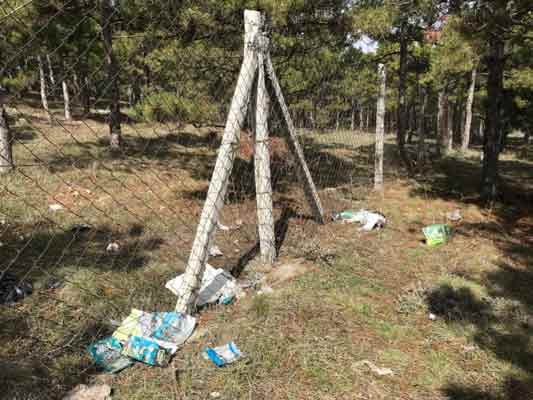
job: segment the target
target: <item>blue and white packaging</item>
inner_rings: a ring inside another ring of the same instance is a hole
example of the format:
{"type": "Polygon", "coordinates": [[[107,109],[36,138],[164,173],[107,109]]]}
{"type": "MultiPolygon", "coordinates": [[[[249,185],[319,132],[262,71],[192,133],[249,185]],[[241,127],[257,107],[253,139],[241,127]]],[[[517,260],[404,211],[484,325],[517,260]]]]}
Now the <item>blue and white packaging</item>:
{"type": "Polygon", "coordinates": [[[221,367],[234,362],[238,360],[244,356],[242,352],[238,349],[235,343],[232,341],[225,345],[213,348],[209,347],[206,348],[203,353],[204,358],[213,362],[216,366],[221,367]]]}

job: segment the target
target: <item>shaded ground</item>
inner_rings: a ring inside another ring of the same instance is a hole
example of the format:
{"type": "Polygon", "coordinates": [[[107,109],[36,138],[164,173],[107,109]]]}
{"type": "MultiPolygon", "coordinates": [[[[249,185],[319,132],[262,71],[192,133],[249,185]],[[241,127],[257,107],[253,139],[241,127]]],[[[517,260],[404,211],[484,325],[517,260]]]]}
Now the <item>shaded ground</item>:
{"type": "MultiPolygon", "coordinates": [[[[0,351],[0,384],[5,398],[58,398],[79,382],[105,381],[113,387],[115,399],[204,399],[218,391],[223,399],[388,399],[513,400],[533,398],[533,349],[530,338],[533,327],[533,264],[532,165],[523,146],[513,143],[503,156],[502,171],[506,186],[504,202],[489,211],[478,207],[476,192],[479,170],[479,154],[475,149],[465,157],[457,155],[429,165],[425,171],[409,181],[400,173],[395,160],[395,147],[387,142],[386,191],[381,195],[369,191],[373,165],[372,137],[351,132],[301,133],[306,156],[327,212],[364,207],[385,213],[389,223],[383,231],[363,233],[355,225],[331,223],[319,227],[311,218],[282,140],[273,143],[277,243],[282,264],[297,261],[307,273],[292,279],[273,282],[274,294],[248,296],[234,305],[210,308],[201,313],[196,339],[180,350],[170,367],[162,369],[136,365],[116,376],[101,375],[92,365],[84,349],[89,343],[114,331],[112,321],[122,319],[132,307],[148,310],[172,310],[176,298],[162,286],[184,267],[215,158],[220,133],[214,130],[171,126],[125,125],[125,152],[117,158],[106,152],[106,128],[96,119],[51,128],[30,110],[20,106],[25,118],[17,120],[15,157],[20,167],[14,175],[0,178],[0,268],[34,284],[34,294],[13,306],[0,305],[0,337],[5,344],[0,351]],[[443,247],[429,248],[422,243],[421,227],[445,220],[446,212],[459,208],[464,220],[455,224],[453,241],[443,247]],[[206,345],[217,345],[234,339],[248,358],[228,368],[216,369],[199,355],[206,345]],[[361,359],[393,370],[394,375],[379,377],[360,364],[361,359]],[[79,222],[93,225],[89,231],[71,230],[79,222]],[[105,251],[111,241],[120,245],[117,255],[105,251]],[[65,209],[52,213],[50,204],[61,204],[65,209]]],[[[209,261],[248,278],[261,269],[253,259],[257,252],[251,144],[243,131],[243,144],[235,169],[221,222],[239,227],[216,235],[224,256],[209,261]]]]}

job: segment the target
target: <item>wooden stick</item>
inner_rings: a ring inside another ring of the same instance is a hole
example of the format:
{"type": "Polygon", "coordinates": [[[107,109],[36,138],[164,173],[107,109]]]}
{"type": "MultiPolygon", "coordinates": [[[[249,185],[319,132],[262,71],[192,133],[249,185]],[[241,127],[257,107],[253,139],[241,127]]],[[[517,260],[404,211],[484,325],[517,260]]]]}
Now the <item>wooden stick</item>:
{"type": "Polygon", "coordinates": [[[323,209],[314,183],[310,172],[305,160],[304,154],[297,137],[296,132],[285,101],[279,82],[275,73],[271,58],[269,54],[266,55],[266,66],[268,75],[272,83],[273,88],[285,120],[288,130],[289,137],[287,141],[289,148],[294,156],[298,167],[299,177],[303,185],[305,195],[310,206],[316,221],[322,224],[325,222],[323,213],[323,209]]]}
{"type": "Polygon", "coordinates": [[[256,125],[255,156],[255,173],[256,195],[261,259],[264,264],[271,265],[274,263],[276,256],[274,224],[270,162],[268,130],[268,94],[266,89],[264,69],[264,57],[261,50],[258,55],[258,72],[256,101],[256,110],[255,121],[256,125]]]}
{"type": "Polygon", "coordinates": [[[195,308],[199,290],[204,271],[210,245],[215,232],[220,210],[222,209],[230,176],[233,166],[236,151],[239,144],[240,133],[246,116],[249,98],[257,68],[257,57],[253,47],[253,41],[259,31],[261,23],[261,16],[259,12],[246,10],[244,14],[245,24],[245,50],[244,59],[236,86],[217,159],[204,206],[189,259],[176,309],[177,312],[186,313],[192,313],[195,308]]]}

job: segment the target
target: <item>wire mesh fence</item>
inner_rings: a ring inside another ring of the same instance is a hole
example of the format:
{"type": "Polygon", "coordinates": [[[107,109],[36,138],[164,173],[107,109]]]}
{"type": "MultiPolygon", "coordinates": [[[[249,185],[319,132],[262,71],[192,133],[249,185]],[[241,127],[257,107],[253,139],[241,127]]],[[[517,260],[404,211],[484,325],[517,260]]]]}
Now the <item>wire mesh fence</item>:
{"type": "Polygon", "coordinates": [[[287,37],[294,38],[295,25],[311,34],[323,13],[308,21],[298,20],[281,29],[274,23],[246,28],[251,31],[261,28],[262,37],[271,39],[268,45],[243,36],[242,9],[226,14],[213,8],[211,13],[185,16],[173,9],[173,4],[145,5],[114,1],[88,2],[72,0],[63,2],[32,1],[5,1],[1,7],[2,34],[6,39],[0,46],[4,142],[0,140],[3,173],[0,178],[0,280],[2,363],[10,372],[2,377],[12,398],[56,397],[98,370],[84,351],[90,343],[111,333],[132,308],[147,310],[174,310],[176,297],[164,288],[166,282],[193,264],[189,282],[191,293],[199,289],[198,275],[207,263],[231,271],[234,276],[246,276],[249,263],[289,257],[319,258],[328,255],[317,238],[336,235],[334,226],[317,222],[309,181],[316,188],[326,223],[330,213],[351,207],[362,191],[369,189],[373,174],[373,136],[360,128],[372,128],[372,108],[354,107],[354,97],[343,94],[339,77],[327,70],[312,70],[302,55],[317,43],[286,45],[287,37]],[[270,246],[261,249],[260,236],[270,246]]]}

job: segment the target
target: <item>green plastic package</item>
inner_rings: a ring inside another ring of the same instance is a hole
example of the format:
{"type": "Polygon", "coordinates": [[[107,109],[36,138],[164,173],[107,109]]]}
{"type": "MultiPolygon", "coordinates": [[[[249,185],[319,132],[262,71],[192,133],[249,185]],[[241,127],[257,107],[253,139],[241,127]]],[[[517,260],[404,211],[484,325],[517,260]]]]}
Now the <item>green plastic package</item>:
{"type": "Polygon", "coordinates": [[[451,229],[448,225],[444,224],[435,224],[423,228],[423,233],[426,239],[427,246],[436,246],[442,244],[447,243],[450,238],[452,233],[451,229]]]}

